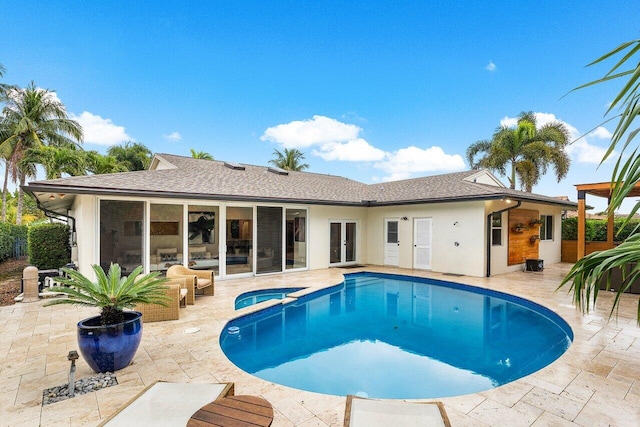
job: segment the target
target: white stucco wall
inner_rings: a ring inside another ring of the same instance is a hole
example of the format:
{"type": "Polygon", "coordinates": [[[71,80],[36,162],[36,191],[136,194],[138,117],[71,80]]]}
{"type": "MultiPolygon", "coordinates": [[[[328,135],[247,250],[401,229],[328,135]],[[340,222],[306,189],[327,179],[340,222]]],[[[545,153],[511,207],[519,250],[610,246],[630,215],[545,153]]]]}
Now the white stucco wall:
{"type": "Polygon", "coordinates": [[[315,269],[328,268],[330,259],[330,222],[333,220],[352,220],[357,223],[356,236],[356,263],[368,263],[367,253],[369,249],[370,245],[367,240],[367,235],[366,230],[369,228],[367,218],[367,208],[363,207],[352,207],[324,206],[314,205],[309,207],[309,269],[315,269]]]}
{"type": "MultiPolygon", "coordinates": [[[[544,260],[545,265],[555,264],[561,262],[561,218],[562,208],[558,206],[528,203],[523,203],[517,209],[537,210],[540,215],[553,215],[553,241],[539,241],[539,258],[544,260]]],[[[502,274],[510,272],[519,271],[525,268],[525,264],[508,265],[508,212],[502,213],[502,246],[491,246],[491,275],[502,274]]],[[[485,218],[492,212],[504,209],[510,205],[503,201],[486,202],[486,211],[485,218]]]]}
{"type": "MultiPolygon", "coordinates": [[[[308,269],[320,269],[329,267],[330,239],[330,221],[346,220],[357,222],[357,234],[356,245],[357,263],[379,265],[384,265],[385,218],[408,218],[399,222],[400,259],[399,267],[413,269],[414,231],[414,218],[432,218],[432,249],[431,270],[436,272],[460,274],[479,277],[486,276],[486,238],[487,214],[508,206],[504,201],[480,202],[468,202],[410,205],[368,208],[312,205],[308,207],[308,269]]],[[[99,262],[99,246],[97,196],[77,195],[71,214],[76,218],[77,238],[77,249],[74,253],[75,261],[83,274],[92,274],[91,264],[99,262]]],[[[556,206],[524,203],[518,208],[539,210],[539,214],[554,215],[554,241],[539,241],[539,257],[548,265],[561,261],[561,208],[556,206]]],[[[503,246],[491,246],[491,274],[495,275],[523,269],[523,265],[508,266],[508,216],[505,212],[503,216],[503,246]]],[[[221,209],[219,221],[223,223],[225,218],[221,209]]]]}
{"type": "Polygon", "coordinates": [[[72,215],[76,220],[76,237],[77,247],[75,248],[76,258],[72,259],[78,266],[80,272],[91,277],[92,277],[92,264],[99,262],[97,252],[99,236],[96,235],[96,223],[97,219],[96,202],[96,197],[89,195],[76,195],[74,202],[72,215]]]}
{"type": "Polygon", "coordinates": [[[369,208],[367,237],[368,245],[368,260],[369,264],[384,265],[384,218],[408,218],[399,222],[400,268],[413,268],[414,234],[413,236],[414,218],[432,218],[432,271],[483,277],[484,273],[484,202],[461,202],[459,203],[445,203],[369,208]]]}

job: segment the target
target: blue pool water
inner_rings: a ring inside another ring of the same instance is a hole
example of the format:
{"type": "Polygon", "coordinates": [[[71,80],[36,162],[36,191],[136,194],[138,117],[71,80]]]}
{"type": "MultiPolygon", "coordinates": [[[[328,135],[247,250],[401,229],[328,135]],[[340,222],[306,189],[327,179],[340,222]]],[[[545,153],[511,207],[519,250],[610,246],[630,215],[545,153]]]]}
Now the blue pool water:
{"type": "Polygon", "coordinates": [[[272,299],[283,299],[288,294],[304,289],[303,287],[296,287],[294,288],[285,288],[269,289],[246,292],[238,296],[235,301],[235,308],[236,310],[272,299]]]}
{"type": "Polygon", "coordinates": [[[502,385],[537,371],[561,356],[570,345],[573,337],[570,327],[555,313],[532,302],[510,295],[453,283],[420,278],[372,273],[348,274],[344,283],[301,298],[294,302],[260,311],[230,321],[221,333],[220,342],[225,355],[241,369],[263,379],[295,388],[336,395],[363,393],[374,398],[433,398],[474,393],[502,385]]]}

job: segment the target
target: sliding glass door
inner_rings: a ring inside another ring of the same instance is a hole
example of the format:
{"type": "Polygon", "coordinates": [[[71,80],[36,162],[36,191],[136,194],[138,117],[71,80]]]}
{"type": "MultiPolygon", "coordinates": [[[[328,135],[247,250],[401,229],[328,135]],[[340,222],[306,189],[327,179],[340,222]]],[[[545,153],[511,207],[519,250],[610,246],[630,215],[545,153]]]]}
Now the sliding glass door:
{"type": "Polygon", "coordinates": [[[285,236],[286,247],[285,251],[286,257],[286,269],[306,268],[307,264],[307,243],[306,226],[307,214],[306,210],[300,209],[286,209],[286,238],[285,236]]]}
{"type": "Polygon", "coordinates": [[[226,208],[226,274],[229,275],[253,272],[252,264],[253,260],[253,207],[235,207],[231,206],[226,208]]]}
{"type": "Polygon", "coordinates": [[[106,272],[112,263],[118,263],[121,267],[124,274],[128,274],[137,267],[143,265],[144,261],[143,255],[144,239],[146,233],[145,218],[145,203],[140,201],[104,200],[100,200],[100,265],[106,272]]]}
{"type": "Polygon", "coordinates": [[[283,215],[283,209],[280,207],[271,207],[259,206],[257,207],[256,272],[257,274],[278,272],[282,271],[283,215]]]}
{"type": "Polygon", "coordinates": [[[215,206],[193,205],[188,205],[188,227],[187,232],[188,241],[187,260],[189,268],[199,270],[214,270],[216,276],[219,275],[219,251],[218,249],[220,228],[219,223],[219,207],[215,206]]]}
{"type": "Polygon", "coordinates": [[[152,203],[150,206],[150,232],[149,249],[150,271],[158,271],[164,273],[170,266],[178,264],[183,264],[184,253],[183,242],[183,205],[161,204],[156,204],[152,203]]]}

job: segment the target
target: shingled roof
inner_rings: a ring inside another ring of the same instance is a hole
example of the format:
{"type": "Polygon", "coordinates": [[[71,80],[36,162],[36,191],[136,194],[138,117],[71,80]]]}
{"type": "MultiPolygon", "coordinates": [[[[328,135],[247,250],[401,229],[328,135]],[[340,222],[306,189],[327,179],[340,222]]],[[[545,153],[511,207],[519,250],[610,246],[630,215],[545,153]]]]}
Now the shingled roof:
{"type": "Polygon", "coordinates": [[[150,170],[109,174],[72,177],[30,183],[25,189],[34,194],[47,193],[121,195],[219,200],[233,200],[334,205],[369,206],[488,199],[510,198],[573,207],[577,204],[550,197],[505,188],[500,186],[477,183],[470,179],[480,171],[468,171],[369,185],[338,176],[305,172],[288,171],[284,175],[267,167],[242,164],[240,169],[233,168],[231,164],[220,161],[203,160],[167,154],[156,154],[153,164],[156,168],[150,170]]]}

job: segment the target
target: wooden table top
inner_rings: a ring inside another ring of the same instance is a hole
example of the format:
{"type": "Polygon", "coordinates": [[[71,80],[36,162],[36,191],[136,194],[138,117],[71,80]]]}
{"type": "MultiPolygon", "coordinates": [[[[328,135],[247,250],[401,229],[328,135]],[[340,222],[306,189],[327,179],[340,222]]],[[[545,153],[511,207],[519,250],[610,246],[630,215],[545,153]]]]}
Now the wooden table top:
{"type": "Polygon", "coordinates": [[[221,426],[229,427],[252,426],[262,426],[267,427],[272,424],[274,414],[273,409],[270,403],[264,399],[256,396],[242,395],[222,398],[207,404],[194,413],[187,424],[188,427],[221,426]]]}

